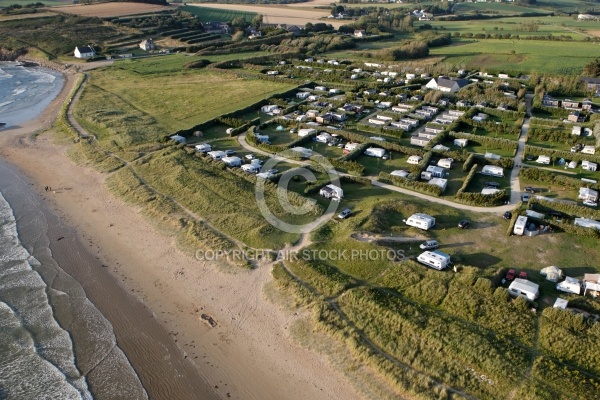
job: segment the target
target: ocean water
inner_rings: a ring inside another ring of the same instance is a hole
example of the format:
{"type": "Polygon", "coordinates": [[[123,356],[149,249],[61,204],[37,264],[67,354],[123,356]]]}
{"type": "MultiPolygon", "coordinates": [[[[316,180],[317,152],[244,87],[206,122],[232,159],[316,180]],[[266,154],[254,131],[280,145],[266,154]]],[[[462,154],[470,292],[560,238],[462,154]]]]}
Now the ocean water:
{"type": "Polygon", "coordinates": [[[5,123],[6,127],[18,125],[36,117],[54,100],[63,87],[64,81],[62,74],[49,69],[38,67],[24,67],[15,62],[0,62],[0,123],[5,123]]]}
{"type": "MultiPolygon", "coordinates": [[[[64,255],[86,255],[86,251],[76,239],[75,232],[48,209],[41,198],[14,168],[0,160],[0,399],[62,399],[148,399],[147,394],[130,362],[119,347],[111,324],[87,297],[81,285],[65,271],[57,259],[65,259],[64,255]]],[[[85,257],[79,257],[70,268],[88,268],[85,257]]]]}

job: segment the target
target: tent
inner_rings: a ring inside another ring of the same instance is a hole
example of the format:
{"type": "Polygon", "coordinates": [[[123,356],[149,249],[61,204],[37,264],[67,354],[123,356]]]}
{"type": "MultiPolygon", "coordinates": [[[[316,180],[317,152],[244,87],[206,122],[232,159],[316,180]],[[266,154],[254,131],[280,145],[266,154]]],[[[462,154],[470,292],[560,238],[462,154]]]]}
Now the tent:
{"type": "Polygon", "coordinates": [[[562,270],[555,266],[548,266],[550,267],[543,268],[539,273],[546,276],[546,280],[553,282],[557,282],[562,276],[562,270]]]}

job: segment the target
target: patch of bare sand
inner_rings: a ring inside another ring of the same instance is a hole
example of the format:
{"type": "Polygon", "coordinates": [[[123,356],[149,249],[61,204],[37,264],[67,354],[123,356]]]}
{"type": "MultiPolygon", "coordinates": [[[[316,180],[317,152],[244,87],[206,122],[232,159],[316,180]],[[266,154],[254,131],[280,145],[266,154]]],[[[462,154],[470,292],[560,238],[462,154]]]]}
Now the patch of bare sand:
{"type": "MultiPolygon", "coordinates": [[[[2,131],[0,135],[1,155],[20,168],[41,189],[46,185],[72,188],[61,193],[53,193],[48,196],[49,205],[83,237],[90,240],[99,258],[122,283],[125,289],[133,293],[151,309],[187,358],[197,366],[198,373],[214,386],[216,392],[223,397],[243,399],[357,399],[361,398],[340,372],[330,366],[325,356],[300,347],[289,338],[289,328],[298,316],[283,310],[265,299],[262,288],[272,280],[269,268],[262,268],[252,271],[235,270],[228,274],[221,272],[215,263],[197,261],[184,255],[176,249],[173,238],[159,233],[140,213],[108,191],[104,183],[107,176],[83,166],[76,166],[66,155],[69,144],[57,144],[47,133],[31,139],[31,132],[40,132],[51,125],[69,91],[64,90],[40,118],[18,128],[2,131]]],[[[77,75],[67,75],[68,87],[76,81],[77,75]]],[[[125,310],[127,305],[117,305],[125,310]]]]}

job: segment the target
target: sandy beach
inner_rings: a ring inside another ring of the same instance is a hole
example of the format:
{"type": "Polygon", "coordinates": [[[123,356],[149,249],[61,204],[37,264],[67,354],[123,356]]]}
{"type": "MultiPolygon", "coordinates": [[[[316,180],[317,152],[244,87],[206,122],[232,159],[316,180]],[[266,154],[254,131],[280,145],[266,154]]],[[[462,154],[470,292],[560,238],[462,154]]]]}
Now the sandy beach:
{"type": "MultiPolygon", "coordinates": [[[[144,382],[140,369],[146,369],[149,376],[162,369],[140,364],[140,352],[154,351],[142,347],[143,342],[161,349],[154,354],[169,358],[167,365],[180,365],[181,371],[170,368],[176,382],[192,378],[192,372],[208,383],[218,397],[245,399],[354,399],[361,398],[342,374],[331,367],[325,356],[298,346],[289,337],[289,327],[301,315],[265,300],[264,287],[272,278],[268,268],[259,268],[253,271],[237,270],[224,272],[216,265],[195,260],[181,253],[176,247],[172,238],[159,232],[138,211],[109,192],[104,183],[107,176],[84,166],[75,165],[67,155],[68,143],[59,144],[48,131],[61,105],[77,79],[77,73],[66,73],[66,86],[58,97],[40,117],[19,127],[0,131],[0,157],[18,167],[42,193],[47,184],[54,189],[45,196],[46,203],[66,224],[75,229],[79,241],[85,244],[101,265],[100,272],[88,271],[82,284],[87,291],[91,281],[99,280],[113,290],[125,292],[140,303],[141,307],[126,307],[127,296],[110,296],[110,290],[91,300],[110,319],[130,322],[125,324],[112,321],[119,344],[144,382]],[[203,314],[209,315],[218,323],[213,328],[199,317],[203,314]],[[150,342],[136,341],[136,336],[144,336],[147,329],[152,333],[150,342]],[[144,311],[152,318],[143,318],[144,311]]],[[[179,397],[159,389],[148,391],[151,398],[208,398],[211,394],[194,392],[192,388],[182,388],[179,397]]],[[[153,362],[162,364],[158,356],[153,362]]]]}

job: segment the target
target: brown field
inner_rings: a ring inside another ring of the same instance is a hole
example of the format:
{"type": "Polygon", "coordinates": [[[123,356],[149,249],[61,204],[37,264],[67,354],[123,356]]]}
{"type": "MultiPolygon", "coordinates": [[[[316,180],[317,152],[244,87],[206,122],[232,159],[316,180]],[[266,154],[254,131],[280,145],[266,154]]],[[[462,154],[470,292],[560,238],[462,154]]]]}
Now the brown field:
{"type": "MultiPolygon", "coordinates": [[[[349,22],[325,18],[330,14],[330,10],[295,9],[284,5],[275,5],[271,6],[263,5],[216,4],[215,3],[191,3],[190,6],[195,6],[228,10],[233,10],[257,13],[263,15],[263,22],[271,24],[285,24],[303,26],[308,22],[315,23],[323,22],[331,25],[336,28],[349,22]]],[[[309,3],[314,5],[321,0],[317,0],[317,2],[309,3]]],[[[298,6],[296,4],[291,6],[298,6]]]]}
{"type": "Polygon", "coordinates": [[[587,33],[593,36],[600,37],[600,30],[591,30],[587,31],[587,33]]]}
{"type": "Polygon", "coordinates": [[[86,5],[82,4],[56,7],[52,7],[52,11],[90,17],[110,17],[149,13],[162,11],[170,9],[175,9],[179,7],[179,5],[172,5],[166,6],[142,3],[133,3],[117,2],[115,3],[103,3],[86,5]]]}

